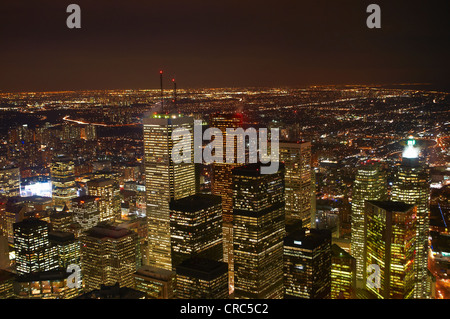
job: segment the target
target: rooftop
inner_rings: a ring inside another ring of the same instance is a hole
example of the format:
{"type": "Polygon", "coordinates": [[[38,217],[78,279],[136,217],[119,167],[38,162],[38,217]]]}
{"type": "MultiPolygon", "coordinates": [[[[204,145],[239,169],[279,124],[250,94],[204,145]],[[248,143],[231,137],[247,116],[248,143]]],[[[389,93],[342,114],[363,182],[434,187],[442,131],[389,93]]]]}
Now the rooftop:
{"type": "Polygon", "coordinates": [[[175,272],[152,266],[146,265],[141,267],[137,270],[135,274],[147,277],[149,277],[166,281],[175,276],[175,272]]]}
{"type": "Polygon", "coordinates": [[[404,203],[404,202],[384,201],[369,200],[365,202],[367,202],[384,210],[392,212],[406,212],[410,210],[410,209],[414,207],[414,205],[404,203]]]}
{"type": "Polygon", "coordinates": [[[204,258],[194,257],[185,260],[179,265],[177,267],[176,271],[178,275],[181,275],[206,280],[212,280],[224,274],[228,274],[228,264],[226,263],[204,258]]]}
{"type": "Polygon", "coordinates": [[[194,212],[214,206],[221,205],[222,201],[221,196],[219,196],[208,194],[196,194],[177,200],[171,201],[170,205],[170,209],[173,210],[188,212],[194,212]]]}

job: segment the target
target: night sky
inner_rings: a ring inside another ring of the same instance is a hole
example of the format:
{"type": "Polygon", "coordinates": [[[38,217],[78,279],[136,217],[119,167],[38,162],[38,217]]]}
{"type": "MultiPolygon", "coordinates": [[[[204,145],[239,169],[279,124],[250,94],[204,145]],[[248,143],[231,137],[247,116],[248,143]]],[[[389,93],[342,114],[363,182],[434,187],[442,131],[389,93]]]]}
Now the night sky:
{"type": "Polygon", "coordinates": [[[295,0],[259,1],[247,0],[233,1],[197,0],[171,1],[133,0],[121,1],[107,0],[4,1],[0,2],[0,91],[5,91],[159,88],[159,68],[164,69],[167,79],[176,76],[178,88],[245,86],[291,86],[317,84],[345,84],[430,83],[440,87],[450,87],[450,1],[403,1],[320,0],[308,1],[295,0]],[[382,29],[368,29],[366,25],[366,8],[371,2],[381,5],[382,29]],[[71,2],[81,6],[81,29],[68,29],[66,25],[66,8],[71,2]]]}

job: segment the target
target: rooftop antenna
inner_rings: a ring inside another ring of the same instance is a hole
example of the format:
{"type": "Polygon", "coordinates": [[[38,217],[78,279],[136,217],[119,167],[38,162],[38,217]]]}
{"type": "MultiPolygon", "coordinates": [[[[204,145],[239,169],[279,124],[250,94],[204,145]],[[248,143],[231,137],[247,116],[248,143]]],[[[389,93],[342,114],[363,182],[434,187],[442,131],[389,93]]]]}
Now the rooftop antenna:
{"type": "Polygon", "coordinates": [[[160,75],[160,86],[161,102],[161,112],[162,114],[164,110],[164,106],[163,91],[163,70],[161,70],[159,71],[160,75]]]}
{"type": "Polygon", "coordinates": [[[176,90],[177,90],[175,78],[172,78],[173,86],[173,101],[175,105],[176,108],[177,95],[175,94],[177,93],[176,90]]]}

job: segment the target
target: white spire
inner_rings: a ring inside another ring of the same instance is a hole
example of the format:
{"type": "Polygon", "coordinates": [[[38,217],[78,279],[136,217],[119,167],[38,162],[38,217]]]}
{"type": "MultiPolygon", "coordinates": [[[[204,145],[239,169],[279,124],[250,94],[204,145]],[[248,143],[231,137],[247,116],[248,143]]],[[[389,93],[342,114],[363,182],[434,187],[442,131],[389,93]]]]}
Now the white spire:
{"type": "Polygon", "coordinates": [[[402,154],[402,157],[405,158],[418,158],[419,153],[418,149],[414,147],[415,143],[415,140],[413,139],[409,139],[407,143],[407,147],[404,150],[402,154]]]}

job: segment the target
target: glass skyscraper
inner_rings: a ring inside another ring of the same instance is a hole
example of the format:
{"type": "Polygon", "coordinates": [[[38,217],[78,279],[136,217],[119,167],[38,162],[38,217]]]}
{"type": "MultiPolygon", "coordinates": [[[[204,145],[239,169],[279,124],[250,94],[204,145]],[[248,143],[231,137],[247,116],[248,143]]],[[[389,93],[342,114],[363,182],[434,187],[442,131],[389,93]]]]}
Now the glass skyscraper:
{"type": "Polygon", "coordinates": [[[365,242],[364,233],[364,216],[365,200],[382,200],[387,199],[387,184],[384,172],[383,172],[379,163],[375,162],[366,162],[359,167],[357,173],[353,188],[352,201],[352,216],[351,249],[351,255],[356,258],[356,267],[357,285],[361,288],[365,272],[363,254],[365,242]]]}
{"type": "Polygon", "coordinates": [[[234,245],[235,299],[277,299],[283,297],[283,239],[285,235],[285,222],[284,173],[284,166],[281,162],[278,172],[273,174],[261,174],[261,164],[257,163],[243,166],[233,169],[233,223],[234,245]]]}
{"type": "Polygon", "coordinates": [[[304,227],[310,227],[311,221],[311,198],[312,194],[311,149],[311,143],[309,142],[300,143],[294,142],[281,142],[279,146],[280,152],[280,159],[285,165],[285,189],[286,211],[286,219],[297,219],[302,221],[304,227]]]}
{"type": "Polygon", "coordinates": [[[374,268],[379,268],[379,274],[375,273],[373,279],[371,278],[372,274],[365,274],[366,282],[366,289],[370,291],[376,296],[381,299],[409,299],[413,297],[414,287],[414,266],[416,239],[416,230],[417,222],[415,206],[400,202],[384,201],[366,201],[365,216],[365,224],[366,244],[364,252],[365,266],[375,265],[374,268]],[[375,276],[379,276],[379,287],[375,276]]]}
{"type": "Polygon", "coordinates": [[[148,222],[148,261],[149,265],[165,269],[172,270],[170,223],[170,201],[195,194],[195,166],[193,160],[193,119],[189,117],[184,117],[177,114],[155,114],[150,117],[144,118],[144,144],[146,188],[146,211],[148,222]],[[191,159],[190,163],[175,164],[172,159],[172,151],[174,144],[171,133],[178,128],[187,129],[190,133],[192,138],[188,141],[182,140],[177,142],[191,150],[191,159]]]}
{"type": "Polygon", "coordinates": [[[408,140],[408,144],[403,153],[402,163],[397,169],[392,189],[391,200],[398,201],[417,206],[417,230],[415,267],[415,283],[414,298],[428,298],[430,294],[427,283],[428,253],[429,221],[429,212],[430,184],[428,169],[418,161],[418,150],[416,149],[414,140],[408,140]]]}

